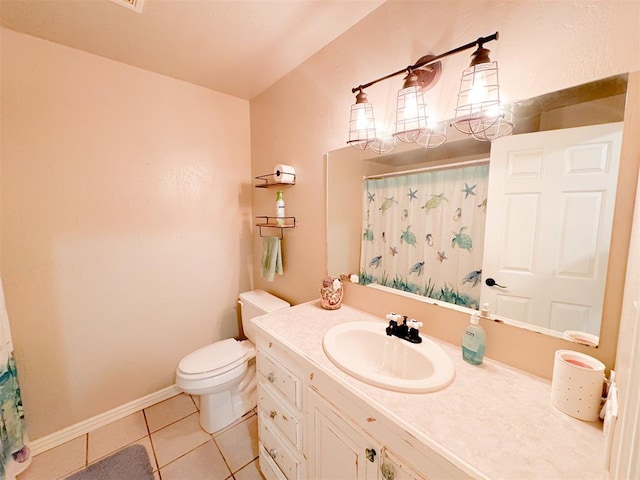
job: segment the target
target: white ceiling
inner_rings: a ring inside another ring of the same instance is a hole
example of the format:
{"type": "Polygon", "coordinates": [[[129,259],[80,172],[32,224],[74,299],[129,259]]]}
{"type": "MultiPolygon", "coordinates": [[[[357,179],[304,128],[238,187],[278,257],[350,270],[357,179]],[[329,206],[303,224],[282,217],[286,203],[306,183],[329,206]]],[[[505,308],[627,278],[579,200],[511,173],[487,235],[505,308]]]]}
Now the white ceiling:
{"type": "Polygon", "coordinates": [[[106,0],[0,0],[0,24],[7,28],[55,42],[242,98],[251,99],[344,32],[386,0],[145,0],[141,14],[106,0]]]}

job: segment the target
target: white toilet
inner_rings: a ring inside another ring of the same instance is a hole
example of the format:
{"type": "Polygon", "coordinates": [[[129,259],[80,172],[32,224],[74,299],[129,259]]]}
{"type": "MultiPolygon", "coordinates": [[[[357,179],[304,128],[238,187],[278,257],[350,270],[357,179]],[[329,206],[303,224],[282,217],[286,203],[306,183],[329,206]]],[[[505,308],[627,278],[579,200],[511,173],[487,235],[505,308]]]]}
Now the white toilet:
{"type": "Polygon", "coordinates": [[[200,424],[205,431],[213,433],[230,424],[256,406],[256,373],[255,364],[254,329],[250,320],[255,317],[289,307],[290,304],[262,290],[255,290],[239,294],[243,329],[248,340],[239,341],[233,338],[219,341],[201,348],[185,356],[179,363],[176,373],[176,385],[187,393],[200,396],[200,424]]]}

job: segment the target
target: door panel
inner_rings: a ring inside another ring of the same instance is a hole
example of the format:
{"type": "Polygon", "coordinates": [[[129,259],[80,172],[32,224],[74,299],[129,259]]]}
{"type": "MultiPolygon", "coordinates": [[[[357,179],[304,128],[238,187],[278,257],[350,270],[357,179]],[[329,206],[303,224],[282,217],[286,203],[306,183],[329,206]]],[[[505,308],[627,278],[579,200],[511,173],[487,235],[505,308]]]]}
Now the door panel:
{"type": "Polygon", "coordinates": [[[497,315],[560,331],[579,330],[598,335],[602,311],[620,154],[622,123],[616,123],[511,136],[499,139],[492,143],[487,211],[487,219],[482,272],[484,278],[492,278],[505,288],[483,284],[480,303],[488,303],[497,315]]]}

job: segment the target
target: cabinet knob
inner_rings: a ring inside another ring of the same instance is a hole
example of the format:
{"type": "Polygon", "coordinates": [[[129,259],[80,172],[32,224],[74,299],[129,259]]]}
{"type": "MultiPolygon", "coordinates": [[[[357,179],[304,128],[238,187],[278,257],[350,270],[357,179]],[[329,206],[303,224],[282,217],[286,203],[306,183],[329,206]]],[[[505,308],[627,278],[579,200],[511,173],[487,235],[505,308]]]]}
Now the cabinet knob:
{"type": "Polygon", "coordinates": [[[394,474],[393,467],[385,463],[383,463],[381,467],[381,471],[382,477],[386,480],[394,480],[394,474]]]}
{"type": "Polygon", "coordinates": [[[275,374],[272,372],[270,372],[267,377],[269,382],[274,383],[275,381],[275,374]]]}
{"type": "Polygon", "coordinates": [[[365,448],[365,454],[368,461],[373,462],[375,461],[375,457],[377,453],[376,453],[375,449],[371,448],[372,449],[367,448],[366,450],[365,448]]]}
{"type": "Polygon", "coordinates": [[[278,411],[272,410],[270,412],[270,416],[273,420],[277,416],[277,412],[278,411]]]}
{"type": "Polygon", "coordinates": [[[268,452],[270,456],[274,459],[276,458],[277,454],[277,450],[275,449],[270,449],[268,452]]]}

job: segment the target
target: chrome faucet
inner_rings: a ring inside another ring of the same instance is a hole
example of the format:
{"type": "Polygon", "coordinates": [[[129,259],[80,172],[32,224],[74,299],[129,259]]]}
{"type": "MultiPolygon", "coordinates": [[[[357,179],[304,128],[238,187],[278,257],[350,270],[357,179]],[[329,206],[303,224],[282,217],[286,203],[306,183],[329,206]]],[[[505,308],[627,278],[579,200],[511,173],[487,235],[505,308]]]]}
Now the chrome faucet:
{"type": "Polygon", "coordinates": [[[423,326],[423,323],[395,313],[391,312],[385,316],[388,321],[389,319],[389,324],[386,328],[386,334],[389,336],[394,336],[416,344],[421,343],[422,339],[419,335],[419,328],[423,326]],[[402,317],[402,321],[400,324],[399,321],[402,317]]]}

